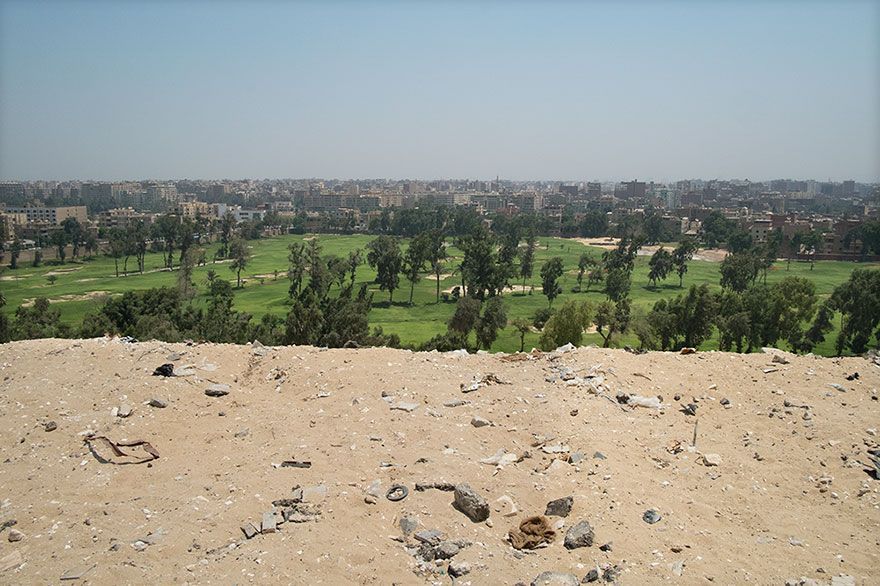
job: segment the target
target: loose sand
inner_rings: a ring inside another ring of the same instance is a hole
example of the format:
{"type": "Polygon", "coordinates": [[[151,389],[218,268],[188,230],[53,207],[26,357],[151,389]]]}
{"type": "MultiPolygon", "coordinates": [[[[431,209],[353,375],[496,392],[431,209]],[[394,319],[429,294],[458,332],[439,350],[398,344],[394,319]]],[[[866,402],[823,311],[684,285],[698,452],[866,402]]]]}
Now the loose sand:
{"type": "Polygon", "coordinates": [[[826,583],[839,574],[853,576],[858,584],[880,584],[880,483],[865,471],[866,451],[878,440],[880,368],[864,358],[791,357],[790,364],[773,363],[770,355],[633,353],[584,347],[558,356],[516,360],[496,355],[465,356],[384,349],[324,350],[308,347],[265,349],[229,345],[144,343],[99,339],[26,341],[0,345],[0,522],[18,522],[0,533],[0,584],[54,584],[67,572],[87,571],[78,584],[451,584],[443,561],[428,575],[406,548],[398,521],[407,513],[418,519],[419,529],[438,529],[449,539],[472,542],[453,558],[472,567],[457,584],[514,584],[550,570],[583,576],[598,563],[620,566],[620,584],[781,584],[801,575],[826,583]],[[520,554],[506,542],[506,533],[528,515],[543,514],[547,501],[571,495],[575,504],[560,533],[580,520],[588,520],[596,533],[594,546],[567,551],[561,534],[546,548],[520,554]],[[294,486],[326,486],[326,497],[311,489],[306,498],[322,511],[317,522],[284,523],[277,532],[246,540],[239,527],[250,521],[258,524],[274,499],[291,498],[294,486]],[[506,494],[520,510],[510,518],[493,509],[488,523],[474,523],[452,507],[452,492],[414,490],[415,482],[465,482],[492,504],[506,494]],[[161,456],[148,464],[100,463],[83,442],[89,432],[119,440],[148,440],[161,456]],[[618,391],[663,399],[663,410],[620,406],[613,398],[618,391]],[[605,396],[591,394],[590,387],[551,379],[568,368],[576,383],[591,372],[604,378],[605,396]],[[165,378],[150,375],[174,353],[182,355],[174,364],[191,367],[189,376],[165,378]],[[479,461],[503,449],[527,458],[499,469],[479,461]],[[459,386],[491,372],[503,382],[464,394],[459,386]],[[393,482],[409,487],[409,497],[394,503],[383,496],[393,482]],[[377,479],[382,485],[377,504],[365,503],[365,489],[377,479]],[[566,447],[585,456],[577,465],[555,459],[566,447]],[[213,383],[230,385],[227,396],[211,398],[203,393],[213,383]],[[311,468],[272,467],[285,460],[308,460],[311,468]],[[648,508],[658,511],[662,520],[649,526],[641,517],[648,508]],[[113,407],[133,406],[129,418],[114,417],[113,407]],[[681,406],[696,400],[696,417],[681,413],[681,406]],[[151,397],[168,401],[167,409],[148,406],[151,397]],[[418,404],[412,412],[389,408],[398,403],[418,404]],[[493,423],[479,428],[470,425],[475,415],[493,423]],[[470,402],[459,407],[444,407],[453,398],[470,402]],[[6,540],[14,529],[24,535],[19,542],[6,540]],[[689,447],[697,425],[696,448],[689,447]]]}

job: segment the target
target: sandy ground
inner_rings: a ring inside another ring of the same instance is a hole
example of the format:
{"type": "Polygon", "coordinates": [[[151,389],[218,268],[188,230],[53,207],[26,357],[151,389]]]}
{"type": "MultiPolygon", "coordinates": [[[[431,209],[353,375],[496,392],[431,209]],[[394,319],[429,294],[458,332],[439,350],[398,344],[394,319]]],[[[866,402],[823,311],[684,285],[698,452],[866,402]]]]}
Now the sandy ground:
{"type": "MultiPolygon", "coordinates": [[[[59,303],[73,301],[81,301],[102,298],[111,294],[109,291],[97,290],[82,294],[67,294],[55,297],[48,298],[49,303],[59,303]]],[[[25,307],[29,307],[33,305],[35,301],[35,298],[24,298],[21,305],[25,307]]]]}
{"type": "Polygon", "coordinates": [[[619,566],[619,584],[780,584],[803,575],[825,585],[839,575],[851,576],[856,584],[880,584],[880,483],[865,471],[866,451],[878,441],[880,368],[864,358],[791,357],[789,364],[774,363],[770,355],[630,353],[592,348],[516,361],[497,355],[466,356],[381,349],[341,350],[125,342],[99,339],[26,341],[0,345],[0,523],[17,522],[0,533],[0,584],[46,584],[86,572],[73,584],[451,584],[447,562],[420,562],[398,523],[407,515],[423,530],[438,529],[445,539],[470,541],[452,560],[471,567],[455,584],[527,584],[543,571],[570,573],[581,579],[593,567],[619,566]],[[567,518],[549,517],[561,528],[555,541],[543,549],[519,553],[506,542],[506,533],[527,515],[543,514],[547,501],[573,495],[573,509],[567,518]],[[317,521],[281,524],[278,531],[245,539],[240,526],[261,521],[275,499],[296,497],[297,484],[317,521]],[[414,490],[416,482],[466,482],[493,507],[488,521],[475,523],[452,507],[452,492],[414,490]],[[161,457],[148,463],[113,464],[130,460],[97,448],[102,464],[83,442],[92,433],[114,440],[148,440],[161,457]],[[595,532],[594,545],[568,551],[561,535],[580,520],[588,520],[595,532]],[[613,399],[618,392],[662,397],[663,409],[622,407],[613,399]],[[501,468],[479,462],[504,449],[520,459],[501,468]],[[491,372],[502,381],[465,394],[460,387],[491,372]],[[154,368],[171,360],[187,376],[151,377],[154,368]],[[384,498],[392,482],[408,486],[410,495],[396,503],[384,498]],[[214,383],[229,385],[227,396],[209,397],[203,392],[214,383]],[[311,468],[274,467],[285,460],[310,460],[311,468]],[[514,501],[519,513],[504,517],[504,495],[514,501]],[[648,508],[662,516],[654,525],[642,520],[648,508]],[[126,419],[112,411],[127,404],[134,410],[126,419]],[[685,403],[697,404],[696,417],[680,411],[685,403]],[[167,401],[165,409],[147,405],[153,397],[167,401]],[[377,500],[364,492],[378,480],[377,500]],[[474,416],[485,418],[492,425],[472,426],[474,416]]]}
{"type": "MultiPolygon", "coordinates": [[[[720,262],[723,261],[728,252],[724,249],[712,248],[700,248],[698,252],[694,254],[693,259],[700,261],[720,262]]],[[[617,247],[619,239],[608,237],[602,237],[598,238],[574,238],[574,240],[586,245],[611,250],[617,247]]],[[[640,256],[652,256],[660,247],[660,245],[645,245],[640,248],[637,254],[640,256]]],[[[666,246],[666,249],[671,252],[675,246],[666,246]]]]}

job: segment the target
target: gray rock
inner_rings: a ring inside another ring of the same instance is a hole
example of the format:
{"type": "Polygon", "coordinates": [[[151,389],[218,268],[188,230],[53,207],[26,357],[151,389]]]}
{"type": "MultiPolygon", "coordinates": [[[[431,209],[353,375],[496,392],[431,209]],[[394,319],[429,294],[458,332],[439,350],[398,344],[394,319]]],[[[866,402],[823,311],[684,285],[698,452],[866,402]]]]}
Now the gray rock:
{"type": "Polygon", "coordinates": [[[264,513],[262,517],[261,529],[261,533],[265,534],[269,533],[273,533],[276,531],[277,519],[276,515],[274,511],[270,511],[264,513]]]}
{"type": "Polygon", "coordinates": [[[48,421],[44,426],[45,432],[49,432],[53,431],[57,429],[57,423],[54,421],[48,421]]]}
{"type": "Polygon", "coordinates": [[[24,534],[18,530],[14,529],[10,529],[7,538],[9,542],[16,542],[20,541],[24,538],[24,534]]]}
{"type": "Polygon", "coordinates": [[[607,459],[607,458],[602,452],[596,451],[593,456],[594,459],[598,459],[603,460],[607,459]]]}
{"type": "Polygon", "coordinates": [[[490,508],[488,503],[483,497],[478,494],[467,484],[459,484],[455,486],[454,495],[454,505],[458,510],[466,515],[474,522],[482,522],[488,519],[490,515],[490,508]]]}
{"type": "Polygon", "coordinates": [[[413,533],[418,526],[418,521],[415,517],[407,515],[401,518],[399,522],[399,526],[402,532],[406,535],[413,533]]]}
{"type": "Polygon", "coordinates": [[[565,548],[569,550],[584,547],[592,546],[594,538],[594,532],[588,521],[581,521],[568,529],[565,535],[564,544],[565,548]]]}
{"type": "Polygon", "coordinates": [[[452,408],[462,406],[469,404],[469,401],[461,399],[455,399],[444,402],[444,407],[452,408]]]}
{"type": "Polygon", "coordinates": [[[479,416],[474,416],[471,420],[471,426],[478,428],[491,425],[491,422],[484,418],[479,416]]]}
{"type": "Polygon", "coordinates": [[[129,417],[132,413],[133,409],[129,404],[122,404],[119,408],[117,415],[121,418],[125,418],[129,417]]]}
{"type": "Polygon", "coordinates": [[[450,576],[454,578],[458,578],[470,573],[471,569],[470,564],[466,562],[452,562],[449,566],[447,571],[450,576]]]}
{"type": "Polygon", "coordinates": [[[390,410],[401,410],[410,413],[420,406],[418,403],[398,402],[398,403],[390,405],[390,410]]]}
{"type": "Polygon", "coordinates": [[[159,398],[151,398],[148,404],[153,407],[158,408],[166,408],[168,405],[167,401],[159,398]]]}
{"type": "Polygon", "coordinates": [[[657,523],[662,517],[656,510],[650,509],[643,513],[643,519],[646,523],[651,524],[657,523]]]}
{"type": "Polygon", "coordinates": [[[247,523],[241,527],[241,529],[247,539],[251,539],[259,533],[256,527],[251,523],[247,523]]]}
{"type": "Polygon", "coordinates": [[[212,397],[221,397],[229,394],[230,389],[229,385],[217,383],[218,384],[212,384],[209,388],[204,391],[205,395],[212,397]]]}
{"type": "Polygon", "coordinates": [[[545,514],[547,516],[567,517],[570,513],[573,505],[573,496],[570,496],[558,499],[551,501],[546,505],[545,514]]]}
{"type": "Polygon", "coordinates": [[[435,559],[450,559],[460,552],[460,547],[451,541],[442,541],[435,549],[435,559]]]}
{"type": "Polygon", "coordinates": [[[575,452],[570,454],[569,459],[570,464],[576,465],[581,462],[585,459],[585,455],[580,452],[575,452]]]}
{"type": "Polygon", "coordinates": [[[585,576],[582,581],[582,583],[588,583],[597,582],[599,579],[599,571],[595,568],[589,571],[585,576]]]}
{"type": "Polygon", "coordinates": [[[574,575],[560,572],[547,571],[541,573],[532,580],[531,586],[577,586],[580,582],[578,578],[574,575]]]}
{"type": "Polygon", "coordinates": [[[415,539],[420,542],[429,545],[434,546],[439,544],[441,540],[442,534],[439,530],[432,529],[430,530],[422,530],[414,534],[415,539]]]}

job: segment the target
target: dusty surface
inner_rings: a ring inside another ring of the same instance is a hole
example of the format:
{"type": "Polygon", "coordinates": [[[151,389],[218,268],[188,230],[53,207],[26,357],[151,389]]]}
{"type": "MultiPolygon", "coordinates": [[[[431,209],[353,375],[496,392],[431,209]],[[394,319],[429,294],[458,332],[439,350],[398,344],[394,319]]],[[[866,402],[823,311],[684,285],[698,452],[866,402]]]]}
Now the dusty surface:
{"type": "Polygon", "coordinates": [[[868,360],[792,357],[789,364],[773,363],[770,355],[631,353],[585,348],[550,358],[508,362],[497,355],[464,356],[379,349],[323,351],[307,347],[268,349],[223,345],[127,344],[117,340],[43,340],[0,345],[0,522],[17,521],[0,534],[0,583],[55,584],[64,573],[88,571],[76,583],[115,584],[136,583],[451,584],[446,563],[418,563],[398,524],[406,513],[418,519],[418,529],[438,529],[447,539],[471,541],[452,561],[470,563],[471,570],[457,584],[514,584],[550,570],[583,576],[597,565],[618,565],[620,584],[678,583],[779,584],[802,575],[826,583],[843,573],[859,584],[880,584],[880,483],[865,471],[866,450],[878,440],[880,369],[868,360]],[[547,501],[573,495],[573,507],[552,545],[520,554],[507,543],[506,533],[528,515],[543,515],[547,501]],[[239,527],[249,521],[258,524],[274,499],[291,498],[296,484],[307,488],[305,500],[321,512],[317,521],[281,524],[277,532],[246,539],[239,527]],[[148,440],[162,457],[149,463],[122,465],[99,462],[82,441],[91,431],[111,439],[148,440]],[[489,522],[475,523],[452,507],[452,492],[414,490],[415,482],[466,482],[493,506],[489,522]],[[583,519],[596,531],[594,545],[568,551],[563,545],[563,532],[583,519]],[[622,407],[613,399],[617,391],[663,398],[663,410],[622,407]],[[150,374],[174,352],[177,368],[192,365],[188,376],[161,378],[150,374]],[[500,468],[479,462],[502,449],[529,457],[500,468]],[[459,386],[490,372],[502,381],[465,394],[459,386]],[[384,493],[395,482],[411,490],[406,499],[391,503],[384,493]],[[509,518],[493,507],[506,494],[520,511],[509,518]],[[365,489],[378,479],[382,490],[376,504],[365,503],[365,489]],[[203,393],[213,383],[229,384],[229,394],[212,399],[203,393]],[[311,468],[272,467],[290,459],[312,461],[311,468]],[[603,397],[590,391],[601,378],[582,379],[591,372],[604,377],[603,397]],[[650,525],[641,518],[647,509],[656,509],[662,520],[650,525]],[[128,418],[114,416],[113,409],[128,404],[134,409],[128,418]],[[696,398],[696,418],[679,411],[696,398]],[[571,385],[558,379],[565,367],[573,369],[571,385]],[[147,405],[151,397],[168,401],[166,409],[147,405]],[[400,403],[418,404],[412,412],[389,408],[400,403]],[[577,453],[585,458],[575,465],[560,459],[577,453]],[[493,424],[477,428],[470,423],[475,415],[493,424]],[[456,407],[443,406],[454,398],[470,402],[456,407]],[[689,447],[698,420],[696,449],[689,447]],[[13,529],[22,540],[9,542],[13,529]]]}

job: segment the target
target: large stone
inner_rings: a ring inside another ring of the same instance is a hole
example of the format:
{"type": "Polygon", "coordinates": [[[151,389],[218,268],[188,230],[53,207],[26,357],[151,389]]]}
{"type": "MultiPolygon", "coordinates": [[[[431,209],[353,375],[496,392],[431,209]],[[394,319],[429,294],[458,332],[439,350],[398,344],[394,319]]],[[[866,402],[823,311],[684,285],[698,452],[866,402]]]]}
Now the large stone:
{"type": "Polygon", "coordinates": [[[490,508],[488,503],[483,497],[478,494],[467,484],[459,484],[455,486],[454,495],[454,505],[458,510],[466,515],[474,522],[482,522],[489,518],[490,514],[490,508]]]}
{"type": "Polygon", "coordinates": [[[215,397],[221,397],[229,394],[230,386],[225,384],[218,383],[216,384],[212,384],[209,388],[204,391],[206,396],[215,397]]]}
{"type": "Polygon", "coordinates": [[[149,401],[149,405],[156,408],[166,408],[168,404],[165,400],[158,398],[151,398],[149,401]]]}
{"type": "Polygon", "coordinates": [[[265,534],[269,533],[273,533],[276,531],[277,519],[276,515],[274,511],[265,512],[262,517],[261,529],[261,533],[265,534]]]}
{"type": "Polygon", "coordinates": [[[530,586],[577,586],[581,582],[575,575],[559,572],[547,571],[541,573],[533,579],[530,586]]]}
{"type": "Polygon", "coordinates": [[[432,529],[430,530],[422,530],[417,532],[414,536],[416,540],[422,543],[433,546],[437,545],[441,542],[442,533],[438,530],[432,529]]]}
{"type": "Polygon", "coordinates": [[[573,504],[573,499],[572,495],[567,497],[558,499],[549,502],[546,507],[544,515],[548,516],[566,517],[570,514],[573,504]]]}
{"type": "Polygon", "coordinates": [[[592,546],[594,538],[594,532],[588,521],[581,521],[569,528],[565,535],[564,545],[568,550],[584,547],[592,546]]]}
{"type": "Polygon", "coordinates": [[[460,552],[460,547],[456,544],[450,541],[443,541],[435,549],[435,559],[450,559],[460,552]]]}
{"type": "Polygon", "coordinates": [[[471,568],[469,562],[451,562],[448,568],[448,574],[454,578],[461,577],[471,572],[471,568]]]}
{"type": "Polygon", "coordinates": [[[471,425],[478,428],[491,425],[491,422],[484,418],[479,416],[474,416],[471,420],[471,425]]]}

